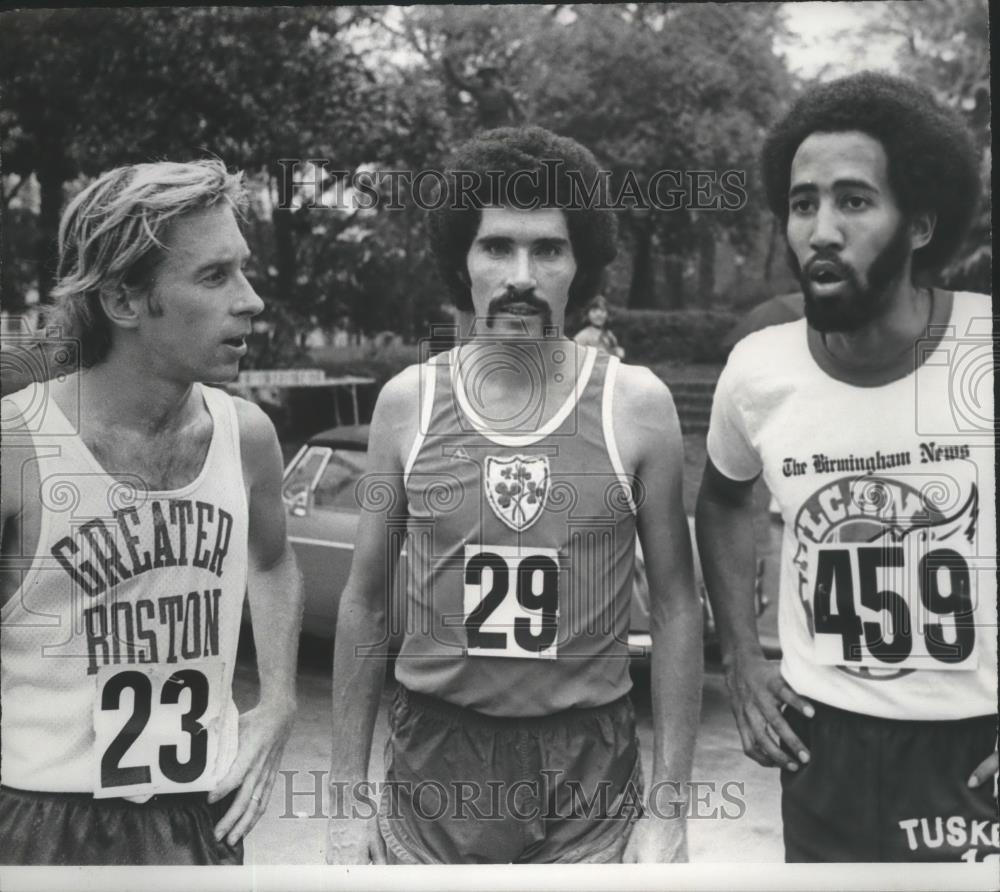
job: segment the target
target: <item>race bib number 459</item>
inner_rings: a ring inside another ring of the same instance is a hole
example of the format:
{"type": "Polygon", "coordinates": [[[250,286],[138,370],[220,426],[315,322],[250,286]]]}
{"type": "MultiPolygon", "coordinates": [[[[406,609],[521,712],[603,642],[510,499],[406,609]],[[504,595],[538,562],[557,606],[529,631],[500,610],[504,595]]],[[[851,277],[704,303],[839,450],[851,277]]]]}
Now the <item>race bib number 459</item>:
{"type": "Polygon", "coordinates": [[[841,543],[816,546],[812,556],[808,589],[812,594],[816,659],[819,664],[890,669],[974,670],[976,665],[974,610],[969,566],[965,557],[953,549],[941,547],[922,554],[906,544],[878,543],[841,543]]]}
{"type": "Polygon", "coordinates": [[[530,549],[505,546],[466,545],[464,579],[464,620],[468,655],[544,659],[556,659],[559,609],[559,567],[557,550],[545,548],[530,549]]]}
{"type": "Polygon", "coordinates": [[[184,664],[110,665],[101,667],[96,674],[97,690],[94,703],[95,755],[95,798],[121,797],[211,790],[215,783],[214,768],[218,748],[223,666],[217,661],[196,661],[184,664]]]}

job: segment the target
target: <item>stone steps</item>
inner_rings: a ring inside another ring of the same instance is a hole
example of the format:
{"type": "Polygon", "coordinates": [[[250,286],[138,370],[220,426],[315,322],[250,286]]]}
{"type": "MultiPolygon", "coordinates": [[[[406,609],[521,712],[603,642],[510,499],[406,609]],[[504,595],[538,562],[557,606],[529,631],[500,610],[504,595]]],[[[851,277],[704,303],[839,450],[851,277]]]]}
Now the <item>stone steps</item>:
{"type": "Polygon", "coordinates": [[[707,432],[710,420],[712,400],[716,384],[716,380],[706,379],[707,380],[679,381],[669,385],[681,422],[682,432],[686,434],[703,434],[707,432]]]}

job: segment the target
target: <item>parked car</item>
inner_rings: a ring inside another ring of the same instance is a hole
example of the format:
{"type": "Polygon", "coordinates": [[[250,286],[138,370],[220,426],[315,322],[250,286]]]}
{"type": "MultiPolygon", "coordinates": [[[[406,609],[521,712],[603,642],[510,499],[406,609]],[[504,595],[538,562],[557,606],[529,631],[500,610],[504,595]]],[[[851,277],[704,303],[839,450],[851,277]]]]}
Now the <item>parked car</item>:
{"type": "MultiPolygon", "coordinates": [[[[368,434],[367,424],[335,428],[313,435],[289,462],[283,476],[282,495],[288,514],[288,532],[304,581],[305,591],[304,634],[329,639],[334,637],[340,596],[349,574],[358,519],[357,484],[365,468],[368,434]]],[[[649,615],[649,593],[641,547],[637,543],[628,644],[630,653],[636,662],[648,661],[651,650],[649,615]]],[[[715,625],[706,594],[696,547],[694,546],[695,585],[704,608],[704,633],[707,642],[715,639],[715,625]]],[[[393,594],[389,608],[390,649],[398,649],[402,636],[402,611],[397,586],[389,586],[393,594]]],[[[760,560],[757,570],[757,615],[767,607],[767,601],[762,592],[763,564],[760,560]]],[[[692,535],[694,543],[693,518],[688,517],[692,535]]]]}

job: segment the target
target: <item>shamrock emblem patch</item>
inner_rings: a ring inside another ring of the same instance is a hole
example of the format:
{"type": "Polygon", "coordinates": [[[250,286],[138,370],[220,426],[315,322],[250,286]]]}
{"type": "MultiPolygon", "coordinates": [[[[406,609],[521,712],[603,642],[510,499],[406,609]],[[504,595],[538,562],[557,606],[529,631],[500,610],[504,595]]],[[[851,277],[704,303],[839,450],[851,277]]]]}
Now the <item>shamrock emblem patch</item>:
{"type": "Polygon", "coordinates": [[[530,527],[539,517],[548,494],[550,479],[548,456],[532,456],[516,455],[508,458],[487,457],[485,467],[485,488],[488,501],[495,514],[508,526],[516,531],[522,531],[530,527]]]}

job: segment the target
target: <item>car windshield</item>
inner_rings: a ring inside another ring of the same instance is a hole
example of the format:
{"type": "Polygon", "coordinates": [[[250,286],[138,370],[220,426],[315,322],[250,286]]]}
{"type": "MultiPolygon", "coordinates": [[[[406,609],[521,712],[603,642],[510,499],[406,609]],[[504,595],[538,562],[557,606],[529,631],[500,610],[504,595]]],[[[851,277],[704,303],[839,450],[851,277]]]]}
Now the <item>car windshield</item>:
{"type": "Polygon", "coordinates": [[[319,472],[330,450],[323,448],[311,448],[286,472],[282,486],[282,496],[284,501],[290,504],[305,503],[314,480],[319,472]]]}
{"type": "Polygon", "coordinates": [[[356,485],[364,470],[366,453],[362,451],[333,450],[314,491],[314,506],[319,507],[345,509],[355,511],[359,510],[356,493],[356,485]]]}

